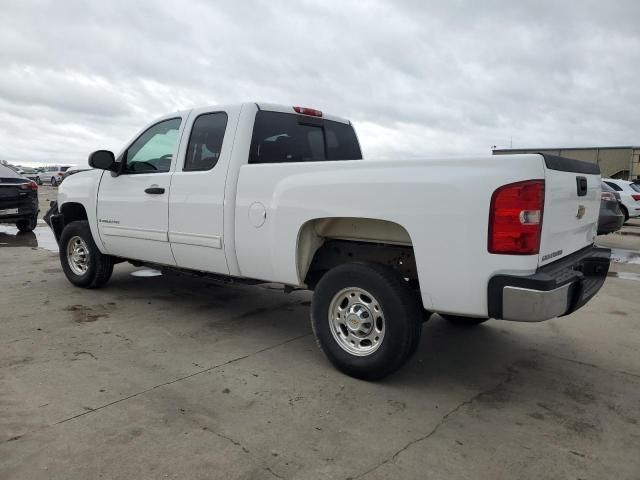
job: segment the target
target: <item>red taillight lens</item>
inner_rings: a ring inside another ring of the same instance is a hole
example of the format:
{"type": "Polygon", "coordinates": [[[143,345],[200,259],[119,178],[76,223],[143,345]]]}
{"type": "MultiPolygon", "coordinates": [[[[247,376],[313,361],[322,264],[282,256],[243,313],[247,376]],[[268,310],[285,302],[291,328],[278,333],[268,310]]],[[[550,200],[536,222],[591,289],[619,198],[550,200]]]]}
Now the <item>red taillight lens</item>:
{"type": "Polygon", "coordinates": [[[489,220],[488,251],[495,254],[528,255],[539,253],[542,224],[545,185],[544,180],[530,180],[501,186],[492,194],[489,220]]]}
{"type": "Polygon", "coordinates": [[[57,175],[59,176],[63,176],[64,174],[64,172],[58,172],[57,175]]]}
{"type": "Polygon", "coordinates": [[[322,111],[310,108],[295,106],[293,108],[295,112],[299,113],[300,114],[318,117],[322,117],[323,115],[322,111]]]}
{"type": "Polygon", "coordinates": [[[38,186],[34,181],[30,181],[29,183],[20,184],[19,188],[23,190],[32,190],[36,191],[38,190],[38,186]]]}
{"type": "Polygon", "coordinates": [[[640,201],[640,194],[633,194],[632,197],[634,200],[639,201],[640,201]]]}

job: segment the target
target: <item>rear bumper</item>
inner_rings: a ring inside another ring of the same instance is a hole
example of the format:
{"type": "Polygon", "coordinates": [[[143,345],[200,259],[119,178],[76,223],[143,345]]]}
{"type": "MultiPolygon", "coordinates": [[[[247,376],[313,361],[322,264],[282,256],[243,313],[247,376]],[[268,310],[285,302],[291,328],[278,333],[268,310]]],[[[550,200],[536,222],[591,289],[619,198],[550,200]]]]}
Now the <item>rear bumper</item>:
{"type": "Polygon", "coordinates": [[[488,291],[489,316],[492,318],[528,322],[536,322],[570,314],[586,304],[601,288],[608,272],[610,260],[610,249],[590,246],[562,259],[540,268],[535,274],[527,276],[501,275],[494,276],[489,282],[488,291]]]}
{"type": "Polygon", "coordinates": [[[0,201],[0,223],[10,223],[34,216],[39,214],[37,196],[35,199],[31,197],[26,197],[15,201],[0,201]],[[7,211],[14,211],[17,210],[17,212],[9,214],[7,211]]]}
{"type": "Polygon", "coordinates": [[[619,230],[622,228],[624,221],[624,216],[620,210],[616,211],[609,209],[602,209],[599,216],[597,231],[598,234],[606,234],[614,232],[619,230]]]}

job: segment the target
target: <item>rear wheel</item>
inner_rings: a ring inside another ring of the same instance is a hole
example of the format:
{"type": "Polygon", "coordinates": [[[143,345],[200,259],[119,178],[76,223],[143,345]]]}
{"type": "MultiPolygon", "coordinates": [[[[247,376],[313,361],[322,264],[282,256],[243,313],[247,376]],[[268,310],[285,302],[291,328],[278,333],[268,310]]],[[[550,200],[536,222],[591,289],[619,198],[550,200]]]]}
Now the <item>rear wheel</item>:
{"type": "Polygon", "coordinates": [[[38,175],[35,180],[38,185],[42,185],[42,181],[40,177],[38,175]]]}
{"type": "Polygon", "coordinates": [[[481,324],[490,319],[486,318],[468,317],[445,314],[438,314],[452,324],[463,327],[473,327],[481,324]]]}
{"type": "Polygon", "coordinates": [[[52,186],[56,186],[57,185],[57,181],[55,177],[51,177],[51,178],[50,182],[52,186]]]}
{"type": "Polygon", "coordinates": [[[85,288],[98,288],[108,281],[113,271],[113,258],[100,252],[96,246],[91,234],[89,223],[85,220],[72,222],[65,226],[60,237],[60,257],[61,265],[66,276],[70,282],[77,286],[85,288]]]}
{"type": "Polygon", "coordinates": [[[624,205],[620,205],[620,208],[624,216],[624,222],[622,223],[626,223],[629,219],[629,214],[627,209],[624,205]]]}
{"type": "Polygon", "coordinates": [[[32,232],[37,225],[37,216],[33,215],[33,216],[26,218],[20,220],[16,222],[16,226],[20,232],[32,232]]]}
{"type": "Polygon", "coordinates": [[[336,267],[325,274],[320,280],[314,292],[312,307],[312,327],[320,348],[336,368],[353,377],[368,380],[380,379],[401,367],[415,351],[419,342],[422,325],[422,310],[417,295],[397,273],[386,267],[375,264],[350,263],[336,267]]]}

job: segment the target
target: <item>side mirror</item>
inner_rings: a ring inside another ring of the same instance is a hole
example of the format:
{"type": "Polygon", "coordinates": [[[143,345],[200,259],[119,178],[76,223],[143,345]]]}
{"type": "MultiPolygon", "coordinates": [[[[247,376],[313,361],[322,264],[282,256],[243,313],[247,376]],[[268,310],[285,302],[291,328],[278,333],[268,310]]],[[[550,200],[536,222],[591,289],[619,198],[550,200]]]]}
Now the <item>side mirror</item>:
{"type": "Polygon", "coordinates": [[[94,168],[106,170],[115,171],[116,164],[114,155],[111,151],[103,150],[97,150],[90,154],[88,160],[89,165],[94,168]]]}

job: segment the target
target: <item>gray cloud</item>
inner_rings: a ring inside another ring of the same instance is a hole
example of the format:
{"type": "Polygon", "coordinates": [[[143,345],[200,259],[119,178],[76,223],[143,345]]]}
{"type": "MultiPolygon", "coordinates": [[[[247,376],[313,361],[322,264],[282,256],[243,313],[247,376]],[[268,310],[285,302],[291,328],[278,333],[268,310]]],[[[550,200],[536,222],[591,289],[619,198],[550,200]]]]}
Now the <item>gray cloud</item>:
{"type": "Polygon", "coordinates": [[[351,118],[356,125],[367,157],[404,157],[487,154],[491,145],[507,145],[511,136],[515,146],[640,144],[638,118],[640,59],[640,3],[633,1],[485,1],[318,1],[188,2],[138,1],[85,2],[74,0],[65,2],[27,1],[5,3],[0,21],[0,158],[16,161],[85,163],[88,152],[103,147],[117,150],[140,128],[160,114],[207,104],[254,100],[307,105],[351,118]]]}

